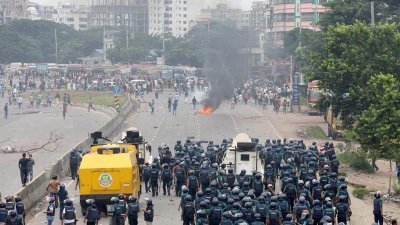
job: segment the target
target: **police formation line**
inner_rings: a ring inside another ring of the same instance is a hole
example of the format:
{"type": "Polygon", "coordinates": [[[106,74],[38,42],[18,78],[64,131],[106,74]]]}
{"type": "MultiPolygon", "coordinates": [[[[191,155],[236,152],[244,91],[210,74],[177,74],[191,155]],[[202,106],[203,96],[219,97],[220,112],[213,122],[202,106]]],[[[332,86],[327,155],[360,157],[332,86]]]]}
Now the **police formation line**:
{"type": "Polygon", "coordinates": [[[153,196],[158,196],[162,182],[162,195],[170,195],[170,189],[175,188],[175,196],[181,197],[179,208],[184,225],[192,224],[201,225],[222,225],[243,224],[258,225],[267,224],[271,225],[290,224],[347,224],[351,215],[351,202],[345,179],[338,176],[339,163],[336,157],[333,143],[328,143],[320,150],[314,142],[308,149],[302,141],[289,140],[266,140],[264,146],[255,138],[256,148],[259,157],[262,161],[263,169],[262,173],[253,170],[251,175],[246,175],[246,171],[242,170],[239,174],[235,174],[231,166],[222,163],[224,154],[228,147],[228,140],[224,139],[220,145],[209,142],[205,149],[200,143],[188,141],[183,144],[178,140],[174,148],[175,152],[173,157],[168,145],[159,146],[160,157],[155,159],[152,164],[146,163],[141,170],[146,192],[151,192],[153,196]]]}

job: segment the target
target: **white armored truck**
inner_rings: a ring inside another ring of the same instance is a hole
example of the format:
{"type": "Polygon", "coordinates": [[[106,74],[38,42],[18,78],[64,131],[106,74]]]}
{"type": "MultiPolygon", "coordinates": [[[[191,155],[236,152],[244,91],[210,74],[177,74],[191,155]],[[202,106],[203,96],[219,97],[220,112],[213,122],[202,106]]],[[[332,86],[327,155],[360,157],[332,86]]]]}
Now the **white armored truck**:
{"type": "Polygon", "coordinates": [[[232,145],[226,151],[222,162],[229,168],[233,168],[235,174],[240,174],[241,170],[246,170],[246,175],[252,176],[252,171],[257,171],[262,173],[262,168],[261,160],[258,155],[256,148],[256,143],[252,141],[250,137],[245,133],[239,133],[233,140],[232,145]]]}

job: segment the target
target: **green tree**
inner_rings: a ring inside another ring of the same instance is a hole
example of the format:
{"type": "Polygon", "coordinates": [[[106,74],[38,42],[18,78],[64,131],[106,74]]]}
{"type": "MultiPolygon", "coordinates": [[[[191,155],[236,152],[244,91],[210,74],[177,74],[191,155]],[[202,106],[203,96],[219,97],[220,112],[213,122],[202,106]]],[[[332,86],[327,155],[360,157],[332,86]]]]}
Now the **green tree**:
{"type": "Polygon", "coordinates": [[[351,127],[354,122],[370,105],[369,97],[365,90],[367,83],[374,74],[384,73],[385,74],[396,74],[397,80],[400,75],[400,65],[397,60],[400,56],[400,36],[398,24],[380,24],[372,28],[368,25],[357,21],[354,25],[340,25],[336,27],[330,27],[325,35],[325,43],[323,48],[324,52],[314,52],[310,54],[310,63],[308,63],[305,71],[310,81],[316,79],[321,81],[321,85],[329,94],[329,103],[333,106],[333,110],[336,115],[341,114],[345,127],[351,127]]]}
{"type": "Polygon", "coordinates": [[[389,160],[400,161],[400,153],[398,150],[400,146],[400,130],[399,126],[400,122],[400,82],[392,75],[379,74],[371,77],[365,88],[368,95],[370,104],[369,108],[362,112],[361,116],[358,118],[352,131],[356,140],[361,144],[364,150],[367,150],[371,157],[376,158],[383,158],[389,160]]]}

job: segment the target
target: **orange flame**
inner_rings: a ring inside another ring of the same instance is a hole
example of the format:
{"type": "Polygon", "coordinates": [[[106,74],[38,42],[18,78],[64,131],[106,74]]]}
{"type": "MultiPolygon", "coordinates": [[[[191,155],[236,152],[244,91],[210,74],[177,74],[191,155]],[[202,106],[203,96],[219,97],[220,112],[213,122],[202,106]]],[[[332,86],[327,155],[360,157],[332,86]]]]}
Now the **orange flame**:
{"type": "Polygon", "coordinates": [[[204,107],[202,107],[199,111],[200,114],[207,115],[211,114],[213,111],[212,107],[206,106],[204,107]]]}

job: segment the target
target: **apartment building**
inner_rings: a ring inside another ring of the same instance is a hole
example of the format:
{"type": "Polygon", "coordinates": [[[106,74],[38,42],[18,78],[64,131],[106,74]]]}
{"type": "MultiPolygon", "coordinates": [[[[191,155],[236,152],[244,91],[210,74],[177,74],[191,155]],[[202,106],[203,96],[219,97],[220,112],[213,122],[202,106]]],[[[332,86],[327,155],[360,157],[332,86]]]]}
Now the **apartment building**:
{"type": "Polygon", "coordinates": [[[162,35],[164,30],[164,33],[168,33],[175,37],[182,37],[189,32],[191,28],[197,24],[200,13],[200,9],[202,5],[202,0],[149,0],[149,34],[156,35],[162,35]]]}
{"type": "Polygon", "coordinates": [[[134,32],[141,32],[148,33],[149,29],[149,25],[148,2],[153,0],[93,0],[89,10],[89,21],[88,23],[90,28],[97,28],[102,27],[115,28],[128,29],[134,32]]]}
{"type": "Polygon", "coordinates": [[[283,45],[283,40],[286,32],[290,31],[296,28],[319,30],[318,23],[320,16],[328,10],[323,4],[327,3],[330,0],[270,0],[267,11],[267,35],[271,41],[272,39],[274,47],[279,47],[283,45]]]}
{"type": "Polygon", "coordinates": [[[27,0],[0,0],[0,25],[3,24],[7,24],[16,19],[28,18],[28,13],[27,8],[28,10],[29,5],[27,0]]]}
{"type": "Polygon", "coordinates": [[[53,16],[53,21],[58,23],[62,23],[75,29],[76,30],[87,30],[88,28],[88,11],[89,9],[87,5],[65,4],[59,4],[56,8],[56,12],[53,16]]]}

